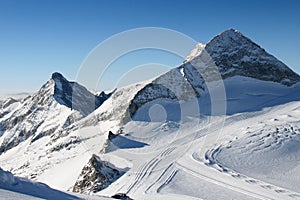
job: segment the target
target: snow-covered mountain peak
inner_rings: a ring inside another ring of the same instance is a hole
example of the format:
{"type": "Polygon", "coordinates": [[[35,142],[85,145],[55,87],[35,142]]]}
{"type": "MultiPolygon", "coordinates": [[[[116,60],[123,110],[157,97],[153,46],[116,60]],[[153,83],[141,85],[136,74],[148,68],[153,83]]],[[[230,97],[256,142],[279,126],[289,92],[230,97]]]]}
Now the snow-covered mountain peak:
{"type": "Polygon", "coordinates": [[[48,97],[52,97],[58,103],[69,108],[79,111],[83,115],[85,116],[89,114],[101,105],[109,96],[99,96],[94,94],[78,83],[67,80],[63,75],[55,71],[51,76],[49,80],[44,84],[37,94],[39,96],[44,99],[48,99],[48,97]]]}
{"type": "Polygon", "coordinates": [[[53,74],[52,72],[51,79],[56,80],[62,80],[62,79],[66,80],[66,79],[62,74],[58,72],[54,72],[53,74]]]}
{"type": "Polygon", "coordinates": [[[2,105],[3,109],[0,113],[1,138],[0,139],[0,154],[16,146],[20,143],[28,139],[29,139],[33,142],[45,136],[57,134],[57,137],[62,137],[59,131],[71,125],[78,120],[88,115],[101,105],[110,95],[106,95],[98,96],[90,92],[86,88],[75,82],[71,82],[58,73],[53,73],[49,80],[43,85],[37,93],[24,99],[20,102],[9,101],[2,105]]]}
{"type": "Polygon", "coordinates": [[[67,92],[72,90],[73,89],[69,87],[73,87],[74,83],[75,82],[68,81],[61,73],[55,72],[51,75],[50,81],[53,81],[55,87],[55,91],[54,92],[56,93],[60,91],[61,92],[67,92]]]}
{"type": "MultiPolygon", "coordinates": [[[[242,35],[242,33],[235,29],[231,28],[219,34],[212,39],[209,43],[211,43],[210,45],[216,46],[217,49],[220,46],[231,46],[235,45],[232,43],[237,42],[239,42],[242,38],[246,38],[242,35]]],[[[190,61],[194,58],[200,55],[205,48],[206,46],[207,45],[199,42],[194,48],[191,52],[186,58],[183,63],[189,62],[190,61]]]]}
{"type": "Polygon", "coordinates": [[[229,29],[219,34],[207,43],[207,47],[206,50],[209,51],[216,51],[219,53],[226,51],[226,53],[231,54],[229,53],[234,53],[235,50],[241,49],[247,47],[250,49],[248,50],[253,50],[260,49],[264,51],[261,47],[253,42],[239,31],[235,29],[229,29]]]}
{"type": "Polygon", "coordinates": [[[229,28],[231,29],[226,30],[223,32],[217,35],[216,37],[222,37],[224,39],[231,39],[236,41],[237,40],[238,40],[243,37],[245,38],[245,36],[239,31],[233,28],[229,28]]]}
{"type": "Polygon", "coordinates": [[[192,59],[200,55],[203,50],[204,50],[205,46],[206,45],[199,42],[194,48],[191,52],[186,58],[183,62],[184,63],[191,61],[192,59]]]}
{"type": "MultiPolygon", "coordinates": [[[[289,67],[271,55],[258,45],[245,36],[240,32],[234,29],[229,29],[216,36],[204,46],[204,48],[199,51],[195,50],[200,48],[198,44],[187,58],[185,63],[190,62],[194,67],[199,68],[198,65],[204,61],[202,60],[207,60],[207,56],[209,56],[211,61],[216,65],[223,79],[224,79],[238,75],[239,76],[249,77],[261,80],[268,81],[278,82],[285,85],[290,86],[300,81],[300,76],[292,71],[289,67]]],[[[209,80],[210,76],[205,78],[209,80]]]]}

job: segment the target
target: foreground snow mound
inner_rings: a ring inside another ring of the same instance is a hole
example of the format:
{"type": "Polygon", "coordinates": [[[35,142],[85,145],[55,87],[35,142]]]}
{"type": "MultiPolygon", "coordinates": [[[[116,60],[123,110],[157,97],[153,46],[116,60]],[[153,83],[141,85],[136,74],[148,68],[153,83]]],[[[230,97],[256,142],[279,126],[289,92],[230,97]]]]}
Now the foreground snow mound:
{"type": "Polygon", "coordinates": [[[5,197],[3,194],[8,193],[7,199],[8,198],[10,198],[15,199],[11,196],[12,192],[13,192],[20,193],[26,195],[29,200],[29,197],[27,196],[31,196],[33,200],[34,197],[38,198],[49,199],[71,199],[75,200],[76,199],[81,199],[77,197],[57,190],[52,189],[46,185],[41,183],[35,183],[28,180],[14,177],[10,172],[4,171],[0,168],[0,190],[0,199],[5,197]],[[11,192],[5,192],[3,191],[8,191],[6,190],[11,191],[11,192]]]}
{"type": "Polygon", "coordinates": [[[149,144],[139,148],[119,148],[102,156],[117,166],[122,164],[117,158],[133,162],[130,170],[105,189],[98,194],[108,195],[120,192],[126,194],[135,199],[151,198],[164,199],[170,198],[183,199],[203,198],[208,199],[299,199],[300,195],[296,189],[300,185],[297,177],[298,159],[297,137],[299,130],[295,125],[299,122],[299,101],[268,108],[259,111],[246,112],[226,117],[225,125],[219,116],[203,117],[200,123],[195,117],[179,123],[169,122],[143,122],[131,121],[124,126],[122,137],[149,144]],[[281,185],[248,173],[247,171],[251,172],[250,168],[254,166],[254,173],[258,174],[255,168],[267,166],[266,170],[273,171],[271,178],[281,177],[281,181],[285,180],[286,185],[281,185]],[[230,168],[236,163],[250,167],[241,172],[238,168],[230,168]],[[294,125],[288,127],[280,127],[279,121],[294,125]],[[254,130],[267,130],[262,134],[252,135],[254,130]],[[259,151],[270,152],[263,157],[259,156],[259,151]],[[242,143],[238,142],[249,136],[250,140],[242,143]],[[271,134],[267,133],[269,128],[274,130],[271,134]],[[286,143],[282,149],[280,145],[286,143]],[[229,149],[238,149],[236,152],[229,149]],[[228,161],[229,165],[222,161],[228,161]],[[289,175],[289,177],[282,176],[289,175]]]}

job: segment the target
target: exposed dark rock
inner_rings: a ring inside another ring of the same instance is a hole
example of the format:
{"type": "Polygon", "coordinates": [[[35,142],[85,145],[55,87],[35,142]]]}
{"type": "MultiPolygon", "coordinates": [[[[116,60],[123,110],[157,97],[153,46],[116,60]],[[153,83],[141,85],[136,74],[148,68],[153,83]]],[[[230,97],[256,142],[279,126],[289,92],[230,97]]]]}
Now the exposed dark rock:
{"type": "Polygon", "coordinates": [[[76,113],[72,113],[72,114],[68,116],[65,122],[62,127],[64,129],[68,127],[74,123],[82,118],[83,118],[83,116],[76,113]]]}
{"type": "MultiPolygon", "coordinates": [[[[40,121],[40,123],[33,125],[31,129],[29,130],[24,129],[26,128],[21,128],[16,130],[15,137],[13,137],[3,142],[5,145],[2,144],[0,147],[0,154],[18,145],[19,143],[24,141],[36,133],[36,131],[38,128],[42,123],[40,121]]],[[[3,127],[2,126],[2,131],[6,130],[3,127]]]]}
{"type": "Polygon", "coordinates": [[[157,99],[162,98],[177,99],[176,95],[173,91],[161,84],[154,83],[150,83],[137,93],[130,103],[130,104],[127,111],[128,115],[129,115],[127,119],[123,119],[125,120],[124,123],[125,123],[132,118],[138,109],[139,108],[146,103],[157,99]]]}
{"type": "Polygon", "coordinates": [[[55,127],[50,129],[46,131],[43,131],[34,136],[32,140],[31,139],[31,143],[32,143],[45,136],[49,136],[50,135],[54,132],[55,132],[55,131],[58,127],[57,126],[55,127]]]}
{"type": "Polygon", "coordinates": [[[215,37],[205,46],[205,50],[210,56],[218,67],[223,79],[237,75],[249,77],[261,80],[277,82],[289,86],[294,84],[300,80],[300,76],[287,67],[286,65],[265,51],[265,50],[238,31],[233,29],[230,29],[226,31],[215,37]]]}
{"type": "Polygon", "coordinates": [[[125,200],[132,200],[130,197],[123,193],[118,193],[112,196],[111,197],[111,198],[125,200]]]}
{"type": "Polygon", "coordinates": [[[0,118],[1,118],[8,114],[9,113],[11,113],[9,111],[1,112],[0,110],[0,118]]]}
{"type": "Polygon", "coordinates": [[[108,138],[110,141],[116,137],[117,135],[110,131],[109,130],[108,137],[108,138]]]}
{"type": "Polygon", "coordinates": [[[103,91],[103,94],[99,96],[93,94],[86,89],[86,88],[75,82],[70,82],[64,78],[61,74],[56,72],[57,73],[53,73],[51,79],[54,81],[55,85],[54,91],[54,95],[53,95],[57,102],[59,102],[59,103],[75,110],[78,110],[81,114],[86,115],[90,114],[93,111],[99,107],[109,96],[110,95],[106,95],[103,91]]]}
{"type": "Polygon", "coordinates": [[[66,141],[62,143],[60,143],[56,145],[48,151],[50,153],[55,151],[59,151],[63,149],[71,150],[69,149],[76,147],[74,146],[82,141],[83,140],[75,136],[71,136],[68,141],[66,141]]]}
{"type": "Polygon", "coordinates": [[[113,92],[107,94],[103,91],[99,94],[97,94],[95,95],[103,99],[107,99],[113,94],[115,90],[111,91],[113,92]]]}
{"type": "Polygon", "coordinates": [[[75,184],[73,187],[72,191],[74,192],[83,193],[94,193],[99,191],[102,190],[107,187],[113,182],[120,177],[123,173],[112,167],[110,163],[101,160],[98,156],[94,155],[92,155],[92,157],[89,161],[84,167],[75,184]]]}

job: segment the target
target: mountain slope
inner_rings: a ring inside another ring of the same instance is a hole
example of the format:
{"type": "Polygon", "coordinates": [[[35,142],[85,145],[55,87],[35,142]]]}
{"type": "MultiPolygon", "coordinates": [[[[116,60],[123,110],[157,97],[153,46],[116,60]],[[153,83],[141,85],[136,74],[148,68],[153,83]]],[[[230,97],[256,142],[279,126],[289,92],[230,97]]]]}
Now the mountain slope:
{"type": "Polygon", "coordinates": [[[32,143],[42,137],[53,134],[59,130],[68,126],[87,115],[102,104],[108,97],[106,96],[100,97],[91,93],[84,87],[76,83],[67,81],[60,73],[53,73],[49,81],[41,87],[41,88],[37,93],[22,100],[22,102],[17,103],[12,100],[6,100],[3,105],[4,110],[2,111],[0,121],[2,133],[3,135],[0,140],[0,153],[2,153],[9,149],[30,138],[32,143]],[[15,108],[6,108],[9,104],[13,104],[14,102],[15,108]]]}
{"type": "MultiPolygon", "coordinates": [[[[264,161],[264,155],[256,152],[255,148],[274,143],[278,154],[289,155],[284,161],[291,165],[298,161],[292,150],[286,154],[284,144],[297,151],[294,142],[288,142],[298,137],[298,131],[283,131],[288,124],[297,123],[299,116],[300,88],[299,77],[282,63],[237,31],[229,30],[217,36],[206,45],[197,45],[182,65],[152,80],[116,89],[108,99],[89,115],[83,112],[79,101],[70,102],[69,86],[60,86],[64,81],[57,73],[52,79],[58,86],[51,87],[56,95],[44,89],[42,102],[54,102],[50,112],[44,112],[46,121],[59,126],[52,134],[18,143],[0,155],[2,167],[16,174],[46,183],[52,187],[70,191],[75,186],[77,192],[87,192],[92,191],[105,196],[111,196],[117,193],[123,193],[135,199],[197,199],[201,198],[212,199],[294,199],[300,197],[298,189],[299,183],[298,176],[293,180],[294,187],[288,184],[291,176],[284,180],[276,176],[272,182],[256,174],[245,166],[245,171],[237,171],[242,164],[234,161],[239,158],[240,148],[245,147],[247,152],[251,152],[256,156],[246,158],[259,158],[258,163],[264,167],[267,162],[278,165],[279,170],[269,167],[279,173],[286,165],[279,166],[279,162],[264,161]],[[280,133],[274,135],[275,143],[268,135],[275,124],[268,121],[272,120],[278,122],[278,116],[290,115],[279,120],[281,124],[276,124],[280,133]],[[221,109],[226,108],[225,112],[212,112],[213,105],[221,109]],[[69,115],[75,115],[74,119],[64,125],[69,115]],[[257,134],[254,138],[247,135],[247,126],[252,134],[257,134]],[[278,180],[287,183],[281,185],[275,184],[278,180]],[[122,176],[112,169],[124,172],[122,176]],[[216,99],[212,99],[212,94],[217,94],[216,99]],[[265,139],[269,142],[260,146],[265,139]],[[54,175],[60,179],[52,179],[54,175]],[[257,135],[261,131],[267,131],[257,135]]],[[[13,103],[7,107],[8,111],[0,120],[12,120],[28,99],[13,103]]],[[[42,123],[33,134],[40,133],[41,127],[49,127],[42,123]]],[[[17,122],[16,126],[20,126],[28,117],[17,122]]],[[[86,96],[84,88],[78,98],[86,96]]],[[[1,139],[8,138],[5,130],[1,139]]],[[[36,98],[30,97],[29,104],[36,98]]],[[[12,133],[18,133],[17,127],[12,133]]]]}
{"type": "MultiPolygon", "coordinates": [[[[117,131],[120,127],[128,140],[135,140],[148,145],[138,149],[133,148],[129,149],[121,148],[112,152],[107,153],[107,160],[113,160],[117,157],[128,158],[133,164],[131,170],[106,189],[99,193],[104,194],[110,194],[116,192],[127,193],[136,198],[141,198],[141,193],[165,195],[165,185],[170,186],[176,173],[183,170],[173,191],[185,191],[184,195],[190,196],[193,189],[184,187],[181,183],[189,180],[186,171],[193,171],[195,167],[189,167],[195,163],[189,159],[192,155],[205,166],[205,154],[196,148],[205,141],[204,135],[213,138],[212,143],[208,143],[204,151],[209,151],[222,142],[226,142],[234,137],[216,142],[216,138],[223,125],[222,116],[210,116],[211,98],[210,93],[220,94],[219,82],[222,77],[226,95],[222,101],[226,101],[226,113],[232,115],[243,112],[239,119],[248,118],[253,115],[253,122],[263,109],[273,106],[276,111],[276,106],[295,101],[299,101],[299,76],[282,63],[237,31],[229,30],[217,36],[206,45],[198,45],[182,66],[172,70],[149,82],[141,83],[136,91],[134,85],[125,89],[121,88],[119,93],[104,103],[102,107],[95,111],[96,116],[105,117],[110,112],[108,108],[119,108],[118,117],[106,118],[117,122],[112,125],[110,123],[104,132],[111,130],[117,131]],[[201,112],[204,116],[191,115],[187,112],[189,118],[180,116],[178,120],[166,117],[159,121],[154,120],[150,109],[159,104],[167,115],[180,115],[183,108],[190,110],[196,109],[190,103],[196,96],[201,112]],[[181,154],[187,150],[185,144],[195,151],[181,154]],[[215,87],[208,91],[207,82],[215,87]],[[169,171],[168,167],[175,165],[175,169],[169,171]],[[131,91],[130,96],[126,94],[122,95],[126,91],[131,91]],[[118,102],[127,102],[120,107],[118,102]],[[180,147],[181,141],[188,141],[180,147]],[[210,125],[218,122],[217,126],[210,125]],[[200,126],[198,117],[201,117],[200,126]],[[221,70],[219,75],[216,71],[221,70]],[[174,141],[177,137],[181,137],[174,141]]],[[[286,190],[286,194],[278,194],[275,190],[280,191],[281,187],[273,186],[274,190],[260,190],[259,184],[250,187],[241,180],[226,178],[226,184],[220,184],[232,197],[241,198],[236,192],[244,194],[243,199],[250,197],[259,198],[272,197],[276,199],[284,198],[288,199],[298,195],[296,192],[286,190]],[[240,183],[247,191],[240,187],[240,183]]],[[[218,185],[227,174],[223,175],[223,170],[216,165],[212,165],[212,170],[201,166],[210,177],[217,170],[222,172],[216,181],[208,178],[206,186],[212,181],[218,185]]],[[[204,176],[198,169],[195,173],[191,172],[192,176],[204,176]]],[[[207,188],[206,194],[217,189],[212,186],[207,188]]],[[[107,127],[104,121],[102,126],[107,127]]],[[[113,163],[118,166],[119,162],[113,163]]],[[[212,196],[208,199],[216,198],[212,196]]],[[[269,114],[272,116],[272,110],[269,114]]]]}
{"type": "MultiPolygon", "coordinates": [[[[200,97],[200,108],[205,110],[207,106],[201,105],[201,101],[205,104],[210,103],[208,98],[203,98],[200,96],[207,96],[211,89],[217,85],[221,88],[216,95],[222,98],[226,101],[226,92],[230,91],[231,89],[223,85],[222,81],[232,77],[244,77],[277,83],[290,87],[300,81],[300,76],[287,67],[285,64],[278,60],[238,31],[233,29],[230,29],[214,37],[207,45],[198,44],[186,59],[182,65],[150,81],[142,83],[137,86],[126,87],[128,91],[133,91],[134,95],[120,95],[123,91],[118,92],[106,103],[115,104],[114,99],[122,99],[125,104],[118,108],[118,117],[112,117],[119,120],[118,124],[125,124],[132,119],[136,120],[150,118],[146,116],[134,117],[139,108],[144,106],[149,108],[152,106],[146,106],[146,104],[159,99],[166,99],[170,102],[177,102],[176,107],[180,107],[180,102],[200,97]],[[221,91],[222,88],[227,91],[221,91]]],[[[111,118],[116,112],[101,108],[95,113],[98,118],[105,119],[111,118]]],[[[168,110],[166,105],[161,105],[167,110],[167,114],[171,114],[168,110]]],[[[144,109],[145,114],[150,110],[144,109]]],[[[248,91],[248,93],[255,93],[255,91],[248,91]]],[[[211,113],[210,111],[205,113],[211,113]]]]}

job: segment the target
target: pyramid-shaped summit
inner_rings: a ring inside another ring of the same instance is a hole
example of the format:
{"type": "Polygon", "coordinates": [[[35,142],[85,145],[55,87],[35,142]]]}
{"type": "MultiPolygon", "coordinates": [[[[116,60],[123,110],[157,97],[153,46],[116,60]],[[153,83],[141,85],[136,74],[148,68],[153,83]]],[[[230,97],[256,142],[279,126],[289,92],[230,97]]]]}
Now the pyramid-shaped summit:
{"type": "Polygon", "coordinates": [[[93,111],[103,103],[107,98],[103,98],[98,96],[94,94],[88,90],[83,86],[77,83],[72,81],[68,81],[63,75],[57,72],[54,72],[49,79],[34,96],[34,102],[37,101],[39,105],[43,105],[48,104],[53,100],[62,105],[67,107],[79,111],[83,116],[87,115],[93,111]]]}
{"type": "MultiPolygon", "coordinates": [[[[286,86],[291,86],[300,81],[300,76],[287,67],[286,65],[265,51],[265,50],[238,31],[234,29],[229,29],[214,37],[210,42],[205,45],[200,43],[194,48],[184,61],[182,65],[167,72],[158,77],[141,89],[137,93],[131,101],[128,107],[128,111],[125,115],[123,122],[124,124],[134,117],[138,118],[136,114],[141,107],[152,101],[159,99],[167,99],[185,101],[195,97],[200,97],[208,91],[207,87],[207,83],[220,80],[221,79],[225,80],[237,76],[245,77],[265,81],[279,83],[286,86]]],[[[231,88],[225,86],[226,90],[231,88]]]]}
{"type": "Polygon", "coordinates": [[[16,146],[20,143],[28,139],[34,142],[45,136],[53,135],[53,136],[63,128],[70,126],[78,120],[88,115],[101,105],[109,96],[104,93],[100,96],[94,94],[76,82],[69,81],[61,74],[56,72],[51,75],[49,80],[42,86],[38,92],[24,99],[19,103],[20,105],[14,110],[12,116],[1,121],[1,126],[4,136],[3,135],[4,140],[0,145],[0,154],[16,146]]]}
{"type": "MultiPolygon", "coordinates": [[[[188,61],[190,61],[193,65],[197,65],[197,60],[203,56],[204,52],[208,54],[220,71],[222,78],[228,78],[236,75],[249,77],[262,80],[277,82],[289,86],[294,84],[300,80],[300,76],[294,72],[282,62],[271,55],[258,45],[245,36],[240,32],[234,29],[229,29],[216,36],[204,46],[202,46],[203,50],[197,56],[189,57],[188,61]]],[[[199,48],[198,45],[194,48],[199,48]]]]}

